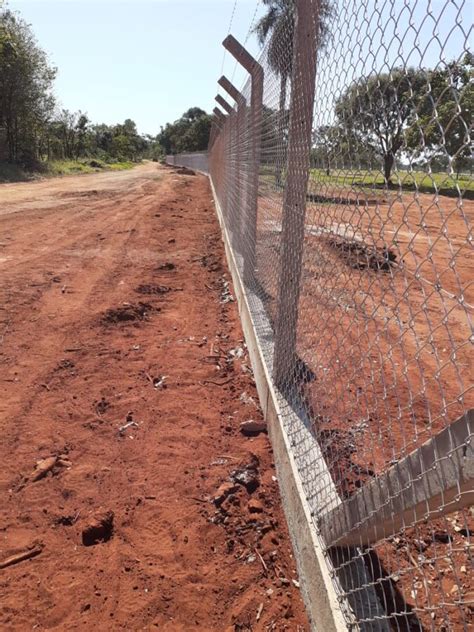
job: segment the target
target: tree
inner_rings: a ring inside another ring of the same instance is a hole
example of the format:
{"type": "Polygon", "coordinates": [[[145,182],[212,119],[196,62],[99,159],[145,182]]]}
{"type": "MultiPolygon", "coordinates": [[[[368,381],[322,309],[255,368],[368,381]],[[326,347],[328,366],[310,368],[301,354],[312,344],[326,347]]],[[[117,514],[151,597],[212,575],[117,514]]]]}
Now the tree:
{"type": "Polygon", "coordinates": [[[312,166],[325,170],[328,176],[333,169],[349,170],[360,169],[371,169],[377,161],[377,156],[373,149],[366,144],[361,142],[359,138],[349,130],[337,125],[321,125],[313,132],[313,145],[311,153],[311,162],[312,166]]]}
{"type": "Polygon", "coordinates": [[[78,119],[75,128],[76,141],[75,146],[75,156],[76,160],[81,156],[85,155],[87,151],[88,137],[88,127],[90,122],[86,114],[79,113],[78,119]]]}
{"type": "Polygon", "coordinates": [[[426,162],[436,159],[434,164],[452,163],[457,170],[471,165],[471,150],[469,144],[469,131],[472,127],[474,107],[474,56],[468,52],[461,62],[452,62],[443,67],[430,69],[397,68],[388,73],[373,74],[350,85],[336,102],[335,111],[338,125],[343,129],[348,138],[353,137],[357,143],[380,157],[386,184],[390,185],[392,172],[397,157],[402,151],[413,159],[422,159],[426,162]]]}
{"type": "Polygon", "coordinates": [[[353,136],[359,144],[365,145],[382,159],[384,179],[388,186],[391,182],[391,175],[397,153],[403,148],[409,148],[405,132],[415,123],[417,107],[423,88],[426,84],[426,73],[420,70],[399,68],[387,73],[373,74],[366,78],[362,78],[349,86],[336,102],[335,111],[338,123],[349,137],[353,136]]]}
{"type": "Polygon", "coordinates": [[[469,133],[472,128],[474,109],[474,54],[466,53],[460,62],[452,61],[444,67],[439,67],[426,73],[427,77],[417,103],[417,119],[407,133],[407,144],[414,152],[414,156],[426,156],[431,164],[445,164],[445,169],[451,163],[457,172],[472,165],[472,159],[469,133]]]}
{"type": "MultiPolygon", "coordinates": [[[[295,19],[296,13],[295,0],[263,0],[263,4],[267,7],[267,11],[256,24],[254,31],[257,35],[260,44],[263,45],[268,42],[267,59],[271,68],[280,79],[279,104],[279,137],[282,143],[282,147],[285,148],[285,125],[288,120],[286,112],[287,88],[291,77],[293,57],[293,46],[295,27],[295,19]]],[[[324,48],[329,36],[329,23],[333,10],[330,0],[321,0],[318,15],[318,49],[324,48]]],[[[276,168],[276,184],[281,186],[281,177],[284,166],[286,152],[284,148],[283,151],[278,152],[276,168]]]]}
{"type": "Polygon", "coordinates": [[[80,117],[80,113],[72,112],[66,109],[61,109],[56,115],[51,126],[51,131],[57,142],[55,144],[55,154],[60,156],[61,158],[72,159],[76,158],[76,130],[80,117]]]}
{"type": "Polygon", "coordinates": [[[51,93],[52,85],[56,72],[49,64],[46,55],[39,47],[29,26],[15,14],[8,10],[2,10],[0,16],[0,127],[5,127],[9,160],[22,162],[28,164],[37,159],[42,138],[54,107],[54,100],[51,93]]]}
{"type": "Polygon", "coordinates": [[[186,111],[178,120],[173,123],[167,123],[158,135],[157,140],[161,145],[165,154],[173,154],[184,152],[204,151],[208,148],[212,118],[203,110],[197,107],[193,107],[186,111]]]}

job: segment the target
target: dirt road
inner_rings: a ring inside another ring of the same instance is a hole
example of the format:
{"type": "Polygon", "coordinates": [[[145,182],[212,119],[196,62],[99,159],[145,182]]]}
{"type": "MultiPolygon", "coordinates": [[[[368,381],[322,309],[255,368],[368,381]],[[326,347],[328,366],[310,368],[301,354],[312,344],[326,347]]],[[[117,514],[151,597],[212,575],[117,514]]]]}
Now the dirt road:
{"type": "Polygon", "coordinates": [[[0,486],[0,628],[11,630],[236,630],[308,630],[300,596],[267,436],[245,438],[239,431],[240,421],[261,418],[234,302],[229,300],[223,248],[206,178],[186,175],[149,163],[130,171],[69,177],[37,183],[0,186],[0,486]]]}

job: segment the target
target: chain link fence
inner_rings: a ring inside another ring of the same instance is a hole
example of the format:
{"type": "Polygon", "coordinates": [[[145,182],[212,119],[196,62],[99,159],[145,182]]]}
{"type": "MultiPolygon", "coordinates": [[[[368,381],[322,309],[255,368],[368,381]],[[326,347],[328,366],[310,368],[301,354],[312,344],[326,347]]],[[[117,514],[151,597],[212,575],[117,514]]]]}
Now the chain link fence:
{"type": "Polygon", "coordinates": [[[474,58],[469,48],[472,4],[458,0],[360,0],[289,0],[264,3],[268,13],[256,26],[264,46],[257,62],[230,37],[223,43],[250,73],[248,80],[239,92],[224,76],[220,81],[228,100],[218,99],[227,112],[216,110],[208,155],[172,157],[175,165],[207,165],[233,254],[245,287],[259,341],[279,395],[285,428],[349,630],[472,630],[474,609],[473,554],[474,519],[473,460],[472,318],[474,309],[473,240],[474,190],[470,134],[474,109],[474,58]]]}

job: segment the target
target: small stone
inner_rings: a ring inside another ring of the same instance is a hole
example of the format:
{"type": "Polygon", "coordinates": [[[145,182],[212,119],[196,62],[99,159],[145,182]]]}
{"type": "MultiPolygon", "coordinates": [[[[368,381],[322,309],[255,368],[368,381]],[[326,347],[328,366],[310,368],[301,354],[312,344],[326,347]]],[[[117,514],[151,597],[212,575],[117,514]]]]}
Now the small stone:
{"type": "Polygon", "coordinates": [[[260,485],[258,470],[259,461],[257,455],[252,454],[251,462],[248,464],[235,470],[231,473],[231,477],[234,482],[244,486],[249,494],[253,493],[260,485]]]}
{"type": "Polygon", "coordinates": [[[31,478],[31,482],[35,482],[46,476],[58,463],[58,456],[52,456],[44,459],[39,459],[36,463],[35,469],[31,478]]]}
{"type": "Polygon", "coordinates": [[[267,432],[267,426],[264,421],[248,420],[240,423],[240,432],[246,436],[253,436],[257,435],[262,432],[267,432]]]}
{"type": "Polygon", "coordinates": [[[111,511],[99,511],[92,517],[86,526],[82,529],[82,543],[86,546],[91,546],[107,541],[112,537],[113,531],[113,527],[114,513],[111,511]]]}
{"type": "Polygon", "coordinates": [[[422,553],[423,552],[428,548],[428,546],[425,541],[418,539],[414,539],[413,542],[414,546],[416,547],[418,551],[422,553]]]}
{"type": "Polygon", "coordinates": [[[248,505],[248,509],[250,513],[260,513],[264,511],[264,508],[261,502],[256,499],[251,499],[249,500],[248,505]]]}
{"type": "Polygon", "coordinates": [[[238,489],[237,485],[231,482],[225,482],[219,487],[214,496],[213,501],[216,506],[220,506],[224,501],[227,497],[236,492],[238,489]]]}
{"type": "Polygon", "coordinates": [[[449,543],[452,539],[452,538],[447,532],[439,531],[435,531],[433,535],[433,539],[438,542],[445,543],[449,543]]]}

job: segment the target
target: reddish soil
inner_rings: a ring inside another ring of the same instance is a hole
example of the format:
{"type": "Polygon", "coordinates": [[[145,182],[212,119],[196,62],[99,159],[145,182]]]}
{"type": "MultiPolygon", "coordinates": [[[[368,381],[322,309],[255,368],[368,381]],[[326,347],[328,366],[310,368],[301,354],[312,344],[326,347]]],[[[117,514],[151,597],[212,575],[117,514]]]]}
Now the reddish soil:
{"type": "Polygon", "coordinates": [[[262,419],[234,302],[227,300],[225,281],[229,279],[208,184],[203,176],[182,175],[150,163],[127,172],[65,178],[47,182],[0,186],[0,333],[1,441],[0,449],[2,501],[0,507],[0,628],[12,630],[260,630],[308,630],[308,626],[299,592],[289,538],[280,504],[270,445],[265,434],[246,439],[238,430],[241,420],[262,419]]]}

